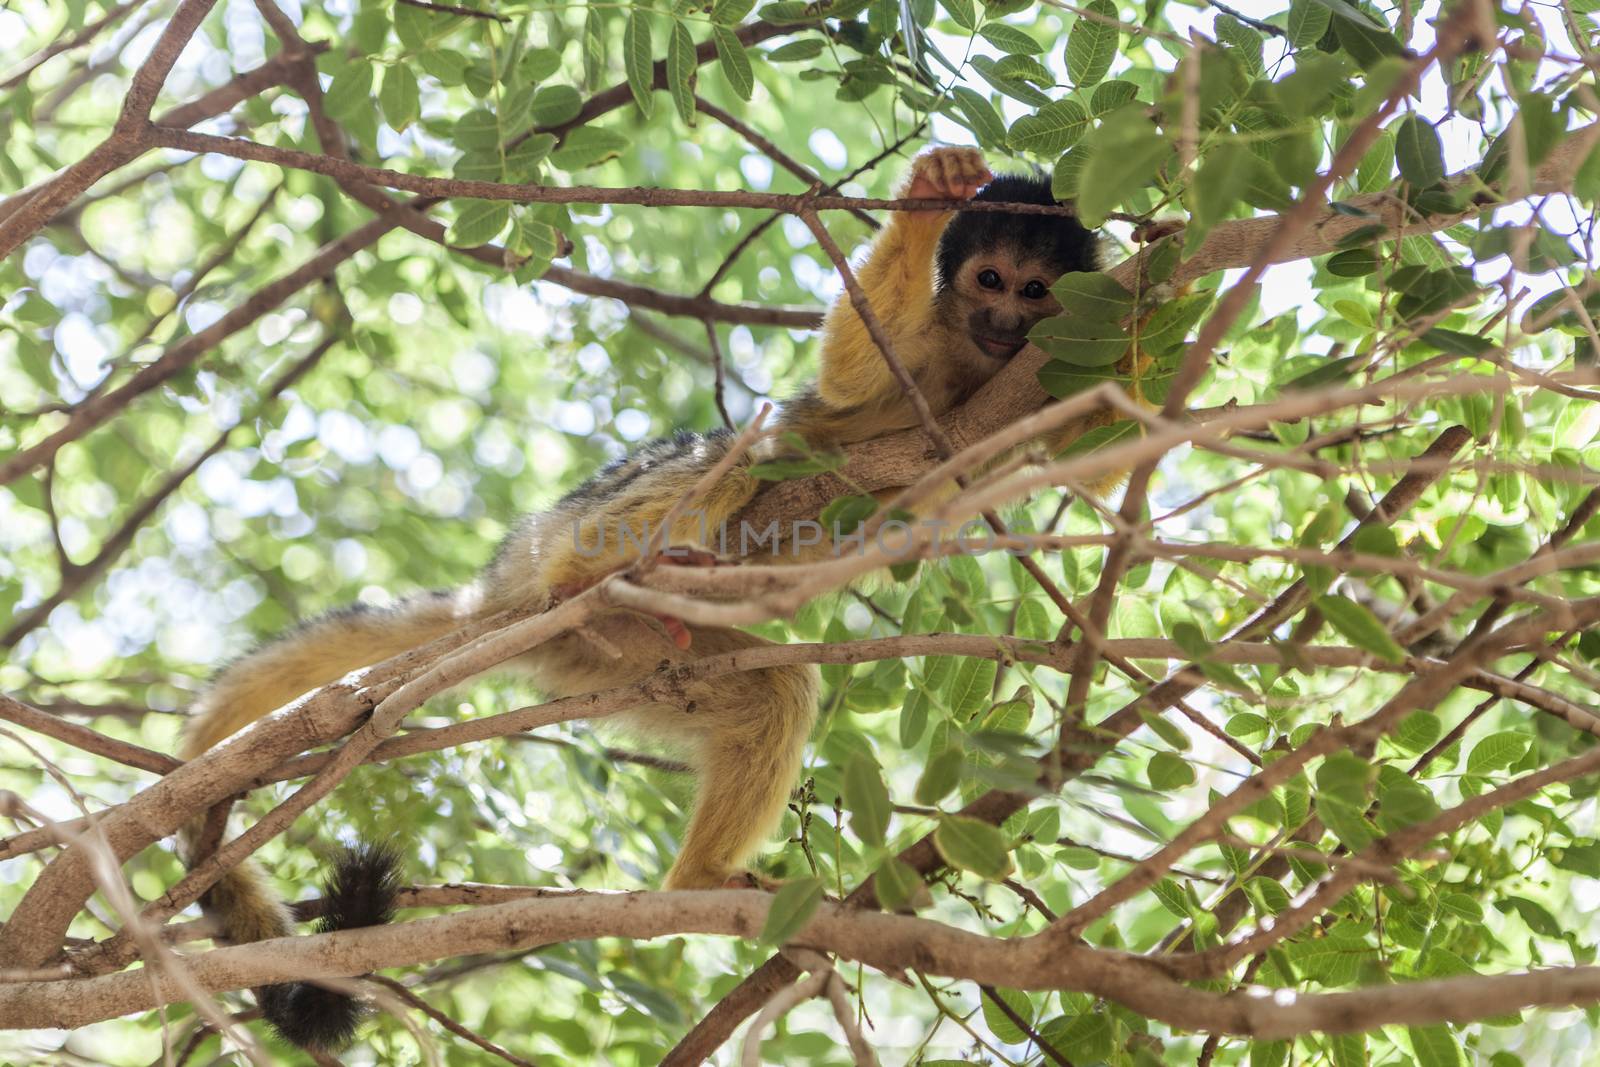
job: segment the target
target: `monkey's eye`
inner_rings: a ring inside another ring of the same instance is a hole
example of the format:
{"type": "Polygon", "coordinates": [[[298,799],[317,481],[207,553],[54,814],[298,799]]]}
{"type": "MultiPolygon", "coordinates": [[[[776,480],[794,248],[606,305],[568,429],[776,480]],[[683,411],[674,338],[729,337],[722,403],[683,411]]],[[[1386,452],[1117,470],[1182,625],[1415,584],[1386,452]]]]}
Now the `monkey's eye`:
{"type": "Polygon", "coordinates": [[[1040,281],[1034,280],[1027,283],[1022,290],[1022,294],[1026,299],[1033,300],[1038,300],[1043,298],[1047,292],[1047,287],[1040,281]]]}
{"type": "Polygon", "coordinates": [[[977,276],[977,282],[983,288],[991,290],[1000,290],[1003,285],[1000,275],[994,269],[984,269],[977,276]]]}

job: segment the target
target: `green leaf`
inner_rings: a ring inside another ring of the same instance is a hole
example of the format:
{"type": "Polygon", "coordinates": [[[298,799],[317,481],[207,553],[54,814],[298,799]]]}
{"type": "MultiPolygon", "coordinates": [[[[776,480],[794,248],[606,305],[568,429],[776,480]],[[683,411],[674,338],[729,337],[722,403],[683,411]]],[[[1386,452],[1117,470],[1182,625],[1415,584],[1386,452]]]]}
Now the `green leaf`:
{"type": "Polygon", "coordinates": [[[1190,741],[1184,730],[1155,711],[1145,710],[1140,713],[1140,717],[1145,724],[1164,741],[1175,750],[1179,752],[1186,751],[1190,748],[1190,741]]]}
{"type": "Polygon", "coordinates": [[[1029,82],[1050,86],[1055,81],[1046,68],[1030,56],[1012,55],[999,61],[983,56],[973,56],[970,62],[972,67],[987,83],[998,91],[1033,107],[1042,107],[1051,103],[1052,99],[1029,82]]]}
{"type": "Polygon", "coordinates": [[[1120,32],[1116,5],[1109,0],[1089,0],[1083,6],[1085,10],[1103,18],[1098,19],[1083,15],[1079,16],[1069,32],[1065,56],[1070,83],[1078,87],[1092,86],[1102,80],[1108,72],[1116,55],[1120,32]],[[1109,24],[1101,19],[1110,19],[1109,24]]]}
{"type": "Polygon", "coordinates": [[[1219,41],[1232,47],[1231,55],[1240,61],[1251,76],[1260,76],[1263,72],[1262,52],[1264,40],[1261,33],[1230,15],[1222,14],[1217,17],[1214,26],[1219,41]]]}
{"type": "Polygon", "coordinates": [[[778,946],[787,942],[801,930],[816,911],[824,896],[823,884],[818,878],[801,878],[784,884],[773,897],[765,924],[759,939],[765,945],[778,946]]]}
{"type": "Polygon", "coordinates": [[[1332,27],[1340,47],[1366,71],[1380,71],[1386,59],[1403,55],[1404,49],[1394,35],[1386,29],[1377,28],[1373,22],[1347,5],[1335,4],[1333,0],[1321,0],[1332,7],[1336,18],[1332,20],[1332,27]]]}
{"type": "Polygon", "coordinates": [[[1062,274],[1051,287],[1051,292],[1061,306],[1063,313],[1110,323],[1130,317],[1135,301],[1134,295],[1114,278],[1105,273],[1076,271],[1062,274]]]}
{"type": "Polygon", "coordinates": [[[999,829],[985,822],[959,815],[944,815],[934,833],[934,843],[939,853],[951,866],[971,872],[991,881],[998,881],[1008,876],[1013,868],[1004,838],[999,829]]]}
{"type": "MultiPolygon", "coordinates": [[[[1282,388],[1286,391],[1311,389],[1347,379],[1353,372],[1356,366],[1365,362],[1365,357],[1357,356],[1350,356],[1324,361],[1314,369],[1283,384],[1282,388]]],[[[1365,324],[1370,327],[1370,321],[1365,324]]]]}
{"type": "Polygon", "coordinates": [[[1515,911],[1532,932],[1543,937],[1559,939],[1564,937],[1565,932],[1562,926],[1544,906],[1528,898],[1512,895],[1495,902],[1494,907],[1505,915],[1515,911]]]}
{"type": "Polygon", "coordinates": [[[463,247],[475,247],[489,242],[499,235],[509,220],[511,205],[505,201],[474,200],[465,200],[458,209],[456,218],[449,228],[449,243],[463,247]]]}
{"type": "Polygon", "coordinates": [[[1366,818],[1363,810],[1326,797],[1318,797],[1315,804],[1317,815],[1347,851],[1358,852],[1366,848],[1376,838],[1376,831],[1366,818]]]}
{"type": "Polygon", "coordinates": [[[460,180],[502,181],[505,177],[504,161],[497,146],[484,149],[473,149],[465,153],[457,160],[452,169],[453,177],[460,180]]]}
{"type": "Polygon", "coordinates": [[[1279,914],[1288,909],[1292,902],[1291,898],[1280,882],[1270,878],[1258,876],[1250,879],[1247,884],[1247,891],[1258,903],[1261,911],[1269,915],[1279,914]]]}
{"type": "Polygon", "coordinates": [[[1116,1044],[1117,1036],[1110,1013],[1089,1012],[1075,1016],[1068,1020],[1054,1020],[1042,1028],[1042,1033],[1055,1049],[1072,1063],[1085,1064],[1098,1063],[1109,1060],[1116,1044]],[[1056,1025],[1063,1021],[1067,1022],[1065,1026],[1056,1025]]]}
{"type": "Polygon", "coordinates": [[[1326,33],[1331,17],[1331,11],[1317,0],[1292,0],[1287,21],[1287,31],[1290,43],[1299,49],[1313,45],[1326,33]]]}
{"type": "Polygon", "coordinates": [[[456,144],[464,148],[480,149],[497,147],[500,141],[500,123],[494,113],[485,108],[478,108],[467,112],[456,121],[453,131],[453,138],[456,144]]]}
{"type": "Polygon", "coordinates": [[[1249,1067],[1283,1067],[1287,1062],[1291,1043],[1283,1040],[1255,1040],[1250,1043],[1249,1067]]]}
{"type": "Polygon", "coordinates": [[[393,14],[397,38],[409,51],[420,51],[440,41],[466,22],[464,17],[441,13],[414,5],[394,4],[393,14]]]}
{"type": "Polygon", "coordinates": [[[723,26],[735,26],[742,22],[755,5],[755,0],[716,0],[712,7],[710,16],[713,22],[723,26]]]}
{"type": "Polygon", "coordinates": [[[1066,152],[1060,157],[1052,171],[1052,196],[1059,201],[1073,200],[1077,197],[1079,185],[1092,151],[1087,142],[1082,142],[1066,152]]]}
{"type": "Polygon", "coordinates": [[[680,21],[674,21],[668,48],[667,63],[667,78],[669,91],[682,121],[689,126],[695,125],[696,110],[694,100],[694,89],[698,63],[694,42],[686,25],[680,21]]]}
{"type": "Polygon", "coordinates": [[[976,30],[978,23],[978,18],[972,0],[942,0],[942,4],[953,20],[962,28],[970,32],[976,30]]]}
{"type": "Polygon", "coordinates": [[[1210,306],[1214,294],[1202,291],[1162,302],[1153,310],[1143,324],[1141,331],[1142,341],[1147,351],[1159,351],[1182,342],[1191,327],[1195,325],[1210,306]]]}
{"type": "Polygon", "coordinates": [[[1091,95],[1089,108],[1092,115],[1098,117],[1113,111],[1126,104],[1136,101],[1138,97],[1138,86],[1129,81],[1115,79],[1101,83],[1095,87],[1091,95]]]}
{"type": "Polygon", "coordinates": [[[1371,652],[1389,663],[1400,664],[1405,662],[1407,654],[1370,610],[1346,597],[1338,595],[1324,595],[1314,601],[1317,608],[1331,625],[1357,646],[1371,652]]]}
{"type": "Polygon", "coordinates": [[[958,718],[965,719],[971,717],[988,704],[998,666],[994,660],[976,657],[962,658],[946,692],[947,701],[952,711],[958,718]]]}
{"type": "Polygon", "coordinates": [[[819,520],[824,527],[831,532],[836,531],[840,534],[848,534],[853,532],[877,511],[879,503],[875,497],[863,494],[842,496],[834,499],[820,513],[819,520]]]}
{"type": "Polygon", "coordinates": [[[1353,933],[1336,931],[1328,936],[1294,943],[1288,946],[1289,956],[1306,977],[1330,986],[1344,985],[1354,980],[1362,967],[1376,957],[1376,953],[1363,936],[1353,933]]]}
{"type": "Polygon", "coordinates": [[[1057,155],[1078,142],[1089,128],[1090,116],[1080,104],[1069,98],[1047,104],[1034,114],[1021,117],[1011,127],[1009,138],[1012,148],[1046,156],[1057,155]]]}
{"type": "Polygon", "coordinates": [[[1427,188],[1440,182],[1446,174],[1439,136],[1431,124],[1416,114],[1408,114],[1400,124],[1396,139],[1396,156],[1402,177],[1416,189],[1427,188]]]}
{"type": "Polygon", "coordinates": [[[785,480],[838,470],[844,466],[849,458],[842,452],[829,452],[767,461],[751,465],[747,472],[753,477],[766,480],[785,480]]]}
{"type": "Polygon", "coordinates": [[[1336,277],[1358,277],[1375,273],[1379,266],[1378,256],[1369,248],[1354,248],[1332,255],[1324,264],[1328,272],[1336,277]]]}
{"type": "Polygon", "coordinates": [[[641,112],[648,117],[653,111],[653,67],[654,57],[649,16],[644,10],[636,7],[629,12],[623,38],[623,56],[626,79],[633,97],[641,112]]]}
{"type": "Polygon", "coordinates": [[[1065,846],[1057,850],[1056,857],[1070,869],[1091,871],[1098,870],[1100,863],[1100,857],[1090,849],[1079,846],[1065,846]]]}
{"type": "Polygon", "coordinates": [[[815,58],[821,54],[825,46],[821,38],[809,37],[789,42],[766,53],[766,59],[770,62],[789,62],[809,60],[815,58]]]}
{"type": "Polygon", "coordinates": [[[1172,753],[1158,752],[1151,757],[1147,769],[1147,777],[1152,788],[1162,792],[1183,788],[1193,784],[1196,778],[1193,768],[1182,758],[1172,753]]]}
{"type": "Polygon", "coordinates": [[[556,126],[576,118],[582,107],[582,96],[575,87],[567,85],[552,85],[540,88],[534,98],[531,109],[534,121],[540,126],[556,126]]]}
{"type": "Polygon", "coordinates": [[[481,57],[469,63],[465,71],[463,80],[465,86],[472,95],[481,99],[487,97],[493,90],[497,80],[496,71],[487,57],[481,57]]]}
{"type": "Polygon", "coordinates": [[[1458,1042],[1446,1024],[1424,1027],[1407,1026],[1407,1033],[1418,1067],[1459,1067],[1461,1062],[1458,1042]]]}
{"type": "Polygon", "coordinates": [[[995,988],[992,994],[986,989],[982,997],[982,1012],[985,1023],[993,1034],[1008,1044],[1019,1044],[1028,1040],[1028,1035],[994,1000],[1002,1000],[1007,1008],[1031,1028],[1035,1017],[1035,1010],[1026,993],[1014,989],[995,988]]]}
{"type": "Polygon", "coordinates": [[[600,83],[607,69],[606,23],[598,6],[592,5],[587,8],[581,42],[581,52],[583,59],[583,86],[590,91],[600,83]]]}
{"type": "Polygon", "coordinates": [[[880,864],[874,875],[875,886],[879,902],[884,909],[891,912],[908,912],[931,903],[931,897],[921,876],[909,865],[895,857],[889,857],[880,864]]]}
{"type": "Polygon", "coordinates": [[[1192,181],[1190,193],[1194,223],[1206,229],[1219,221],[1240,197],[1243,183],[1255,159],[1248,148],[1237,142],[1223,142],[1205,156],[1192,181]]]}
{"type": "Polygon", "coordinates": [[[614,131],[592,126],[583,126],[572,130],[567,136],[561,147],[550,155],[550,161],[554,166],[569,172],[592,166],[620,155],[629,145],[628,137],[614,131]]]}
{"type": "MultiPolygon", "coordinates": [[[[1064,314],[1046,318],[1035,325],[1028,335],[1030,340],[1061,363],[1073,368],[1106,367],[1117,362],[1128,348],[1129,339],[1120,325],[1064,314]]],[[[1045,374],[1053,369],[1048,365],[1040,373],[1041,382],[1049,389],[1045,374]]]]}
{"type": "Polygon", "coordinates": [[[1271,723],[1265,717],[1254,713],[1244,712],[1230,716],[1225,725],[1225,731],[1231,736],[1244,740],[1259,740],[1265,738],[1270,731],[1271,723]]]}
{"type": "Polygon", "coordinates": [[[560,251],[562,234],[555,227],[534,217],[531,211],[524,211],[513,220],[513,249],[523,255],[546,262],[557,257],[560,251]]]}
{"type": "MultiPolygon", "coordinates": [[[[1078,455],[1111,446],[1137,437],[1139,433],[1139,424],[1129,419],[1106,426],[1100,426],[1086,432],[1071,442],[1062,453],[1063,457],[1078,455]]],[[[1041,372],[1041,382],[1044,377],[1041,372]]]]}
{"type": "Polygon", "coordinates": [[[719,68],[737,95],[746,101],[752,98],[754,86],[753,69],[746,49],[733,32],[721,26],[714,26],[712,31],[718,57],[719,68]]]}
{"type": "Polygon", "coordinates": [[[1393,741],[1406,751],[1419,754],[1427,750],[1438,740],[1442,733],[1442,724],[1437,714],[1424,710],[1412,713],[1401,720],[1392,736],[1393,741]]]}
{"type": "Polygon", "coordinates": [[[1007,56],[996,63],[989,69],[998,77],[1025,82],[1031,82],[1035,85],[1054,85],[1056,78],[1044,64],[1031,56],[1007,56]]]}
{"type": "Polygon", "coordinates": [[[1002,23],[990,22],[978,30],[981,36],[1008,54],[1042,54],[1046,49],[1033,37],[1019,28],[1002,23]]]}
{"type": "Polygon", "coordinates": [[[1168,911],[1177,917],[1190,918],[1189,900],[1184,891],[1174,879],[1166,877],[1151,887],[1151,891],[1168,911]]]}
{"type": "Polygon", "coordinates": [[[952,792],[959,783],[965,759],[960,750],[955,748],[944,748],[927,760],[915,788],[914,797],[918,804],[929,806],[936,805],[952,792]]]}
{"type": "Polygon", "coordinates": [[[1007,131],[1003,121],[988,100],[972,89],[962,86],[952,87],[951,95],[959,109],[978,138],[979,142],[986,147],[1004,149],[1007,145],[1007,131]]]}
{"type": "Polygon", "coordinates": [[[1522,759],[1533,741],[1528,734],[1518,731],[1502,731],[1485,737],[1475,745],[1468,756],[1467,765],[1468,773],[1480,775],[1509,768],[1522,759]]]}
{"type": "Polygon", "coordinates": [[[397,132],[403,131],[420,117],[420,90],[415,76],[405,64],[396,63],[386,69],[379,95],[379,102],[388,125],[397,132]]]}
{"type": "Polygon", "coordinates": [[[1589,842],[1573,844],[1558,850],[1552,855],[1551,862],[1560,869],[1575,872],[1591,878],[1600,878],[1600,843],[1589,842]]]}
{"type": "Polygon", "coordinates": [[[529,137],[507,154],[505,162],[511,181],[531,182],[536,179],[538,166],[549,155],[556,144],[556,136],[546,133],[541,133],[529,137]]]}
{"type": "Polygon", "coordinates": [[[920,740],[927,727],[929,709],[931,701],[924,689],[914,688],[904,704],[897,724],[898,738],[902,748],[913,748],[920,740]]]}
{"type": "Polygon", "coordinates": [[[877,764],[865,754],[857,753],[846,766],[843,778],[843,801],[852,818],[851,824],[859,838],[866,844],[881,847],[885,841],[885,835],[892,809],[890,798],[877,764]]]}
{"type": "Polygon", "coordinates": [[[496,111],[503,136],[508,140],[526,126],[537,91],[533,87],[527,86],[504,94],[496,107],[496,111]]]}
{"type": "Polygon", "coordinates": [[[424,72],[437,79],[443,84],[449,86],[458,86],[463,84],[468,62],[465,56],[456,51],[447,49],[432,49],[419,53],[418,60],[424,72]]]}
{"type": "Polygon", "coordinates": [[[345,119],[353,117],[371,108],[374,71],[372,64],[361,60],[353,60],[341,68],[335,75],[324,97],[324,105],[328,114],[334,118],[345,119]]]}
{"type": "Polygon", "coordinates": [[[518,74],[526,84],[539,84],[562,69],[560,54],[552,48],[533,48],[528,51],[519,62],[518,74]]]}
{"type": "Polygon", "coordinates": [[[1077,210],[1080,220],[1091,228],[1100,226],[1111,210],[1145,188],[1172,152],[1172,147],[1155,128],[1141,105],[1127,105],[1105,117],[1101,126],[1084,142],[1092,146],[1086,166],[1078,184],[1077,210]]]}
{"type": "Polygon", "coordinates": [[[1372,764],[1351,752],[1337,752],[1327,757],[1317,772],[1317,785],[1319,793],[1324,799],[1334,799],[1355,808],[1365,808],[1373,775],[1372,764]]]}
{"type": "Polygon", "coordinates": [[[1439,808],[1436,800],[1428,789],[1392,768],[1385,768],[1379,779],[1378,800],[1378,820],[1383,829],[1389,832],[1429,820],[1438,814],[1439,808]]]}

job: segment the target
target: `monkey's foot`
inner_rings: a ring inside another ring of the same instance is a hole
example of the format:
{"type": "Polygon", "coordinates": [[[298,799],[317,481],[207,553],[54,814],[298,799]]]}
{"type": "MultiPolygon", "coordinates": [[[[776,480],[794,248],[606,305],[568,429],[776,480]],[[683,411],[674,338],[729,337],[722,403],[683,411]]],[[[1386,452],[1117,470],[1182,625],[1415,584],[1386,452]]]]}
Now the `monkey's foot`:
{"type": "Polygon", "coordinates": [[[724,881],[721,888],[726,889],[757,889],[770,893],[776,893],[784,884],[781,880],[765,878],[751,871],[742,871],[729,876],[724,881]]]}
{"type": "Polygon", "coordinates": [[[909,180],[902,194],[905,198],[970,200],[982,186],[994,178],[979,149],[958,147],[941,147],[932,149],[917,156],[913,162],[909,180]]]}
{"type": "Polygon", "coordinates": [[[672,546],[657,554],[654,561],[659,565],[706,567],[728,566],[733,565],[734,561],[725,560],[708,550],[686,546],[672,546]]]}
{"type": "MultiPolygon", "coordinates": [[[[685,546],[673,546],[663,551],[654,558],[658,565],[689,567],[713,567],[734,565],[735,561],[724,560],[708,550],[685,546]]],[[[684,621],[676,616],[654,615],[664,627],[676,646],[682,651],[691,648],[692,635],[684,621]]]]}
{"type": "MultiPolygon", "coordinates": [[[[654,563],[658,565],[708,567],[733,565],[733,561],[724,560],[707,550],[685,546],[673,546],[653,556],[654,563]]],[[[551,605],[563,602],[591,588],[610,575],[625,572],[633,567],[636,563],[626,563],[605,574],[594,578],[559,584],[550,589],[551,605]]],[[[671,615],[643,612],[659,621],[676,647],[683,651],[691,648],[692,634],[682,619],[671,615]]]]}

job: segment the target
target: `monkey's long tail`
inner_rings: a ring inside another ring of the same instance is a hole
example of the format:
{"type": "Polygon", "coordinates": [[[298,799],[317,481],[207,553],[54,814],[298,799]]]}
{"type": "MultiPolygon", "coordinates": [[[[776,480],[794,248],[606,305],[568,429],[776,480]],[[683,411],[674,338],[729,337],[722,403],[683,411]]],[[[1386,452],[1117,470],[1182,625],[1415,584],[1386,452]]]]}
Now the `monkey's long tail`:
{"type": "MultiPolygon", "coordinates": [[[[179,753],[192,759],[298,696],[337,679],[355,669],[391,657],[451,632],[463,622],[455,593],[429,593],[411,597],[387,609],[345,609],[320,617],[233,663],[217,675],[192,708],[179,753]]],[[[201,899],[203,909],[220,920],[227,941],[238,945],[293,934],[293,916],[275,894],[264,871],[251,860],[226,872],[201,899]]],[[[289,1041],[331,1049],[348,1041],[360,1016],[360,1006],[353,998],[301,983],[266,987],[256,992],[264,1015],[289,1041]]],[[[360,849],[343,856],[327,886],[331,905],[322,923],[325,930],[381,923],[387,916],[394,883],[395,856],[386,849],[360,849]]],[[[186,849],[192,850],[204,820],[193,822],[180,833],[186,849]]]]}
{"type": "MultiPolygon", "coordinates": [[[[363,845],[344,851],[335,862],[324,886],[324,911],[315,928],[318,933],[384,924],[392,917],[398,884],[399,856],[387,845],[363,845]]],[[[292,982],[257,988],[255,994],[264,1018],[284,1039],[306,1048],[336,1051],[348,1045],[366,1010],[355,997],[308,982],[292,982]]]]}

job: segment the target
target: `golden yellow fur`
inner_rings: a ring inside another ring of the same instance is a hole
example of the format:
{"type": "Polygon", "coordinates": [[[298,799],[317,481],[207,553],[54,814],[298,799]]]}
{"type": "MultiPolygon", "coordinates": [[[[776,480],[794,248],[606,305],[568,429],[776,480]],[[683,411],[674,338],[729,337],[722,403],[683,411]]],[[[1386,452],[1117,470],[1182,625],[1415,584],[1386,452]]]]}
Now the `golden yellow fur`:
{"type": "MultiPolygon", "coordinates": [[[[412,596],[387,609],[339,612],[311,622],[222,670],[196,703],[181,753],[190,758],[307,691],[509,607],[545,607],[639,558],[642,540],[624,541],[619,530],[652,531],[670,507],[727,453],[730,436],[683,436],[646,446],[517,528],[479,579],[456,591],[412,596]]],[[[781,818],[816,713],[817,679],[810,666],[789,666],[736,674],[690,687],[684,707],[639,707],[628,716],[634,729],[686,751],[698,770],[698,790],[680,854],[664,882],[668,888],[712,887],[736,874],[781,818]]],[[[935,255],[952,212],[894,212],[857,273],[871,303],[935,414],[955,406],[1004,365],[961,328],[971,297],[968,279],[947,279],[948,296],[936,296],[935,255]]],[[[854,309],[843,296],[826,317],[819,386],[786,404],[777,426],[820,446],[844,445],[916,425],[916,416],[854,309]]],[[[515,663],[551,698],[634,682],[670,661],[761,645],[762,639],[737,631],[692,627],[690,652],[681,651],[657,619],[619,610],[596,621],[589,629],[623,655],[617,660],[583,634],[560,636],[515,663]]],[[[261,872],[248,864],[232,872],[208,895],[207,906],[223,913],[229,937],[241,942],[290,932],[288,915],[266,887],[261,872]]],[[[944,147],[918,157],[900,192],[923,197],[969,198],[991,176],[980,153],[944,147]]],[[[674,531],[669,543],[717,549],[701,532],[714,531],[752,498],[759,485],[740,464],[729,471],[674,531]]]]}

